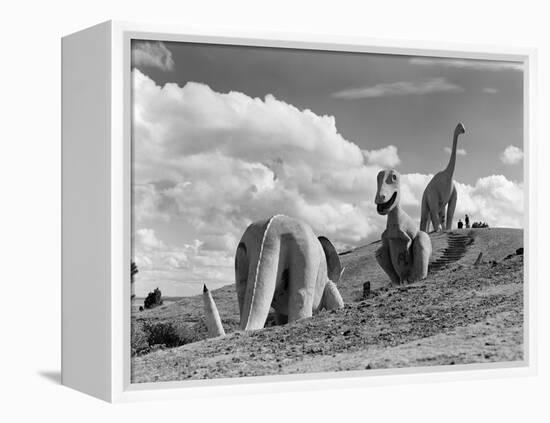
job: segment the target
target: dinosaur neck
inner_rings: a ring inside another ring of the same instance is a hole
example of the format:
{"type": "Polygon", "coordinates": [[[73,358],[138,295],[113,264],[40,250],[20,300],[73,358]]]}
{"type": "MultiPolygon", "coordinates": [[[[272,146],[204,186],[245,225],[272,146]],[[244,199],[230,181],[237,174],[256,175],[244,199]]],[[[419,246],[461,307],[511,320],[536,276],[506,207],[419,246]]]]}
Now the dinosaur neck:
{"type": "Polygon", "coordinates": [[[395,204],[397,205],[388,213],[387,224],[388,227],[395,225],[399,225],[399,224],[401,220],[402,211],[399,204],[395,204]]]}
{"type": "Polygon", "coordinates": [[[453,138],[453,142],[451,156],[448,164],[444,172],[451,176],[454,174],[454,173],[456,158],[457,143],[459,134],[455,131],[453,138]]]}

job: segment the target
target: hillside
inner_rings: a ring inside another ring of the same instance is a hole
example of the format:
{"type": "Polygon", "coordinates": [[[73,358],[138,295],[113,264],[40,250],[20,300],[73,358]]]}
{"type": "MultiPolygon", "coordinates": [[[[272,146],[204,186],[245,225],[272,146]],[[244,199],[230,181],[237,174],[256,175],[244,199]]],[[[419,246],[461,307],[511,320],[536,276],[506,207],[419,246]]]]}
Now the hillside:
{"type": "Polygon", "coordinates": [[[523,244],[523,230],[492,228],[488,229],[465,229],[431,235],[433,247],[431,270],[427,280],[401,288],[387,287],[387,278],[375,261],[374,252],[380,244],[376,242],[342,254],[341,259],[346,269],[339,288],[346,303],[345,310],[322,312],[310,319],[290,325],[269,327],[252,333],[235,332],[239,320],[236,295],[233,285],[212,291],[228,335],[224,338],[203,340],[202,303],[200,296],[185,298],[175,303],[138,313],[132,318],[135,329],[145,324],[168,322],[184,326],[193,332],[195,342],[175,348],[162,349],[132,358],[132,377],[134,382],[328,371],[373,368],[518,360],[522,358],[523,320],[523,256],[514,254],[523,244]],[[364,281],[370,281],[373,292],[370,298],[361,300],[364,281]],[[477,267],[473,265],[479,252],[483,252],[483,263],[477,267]]]}

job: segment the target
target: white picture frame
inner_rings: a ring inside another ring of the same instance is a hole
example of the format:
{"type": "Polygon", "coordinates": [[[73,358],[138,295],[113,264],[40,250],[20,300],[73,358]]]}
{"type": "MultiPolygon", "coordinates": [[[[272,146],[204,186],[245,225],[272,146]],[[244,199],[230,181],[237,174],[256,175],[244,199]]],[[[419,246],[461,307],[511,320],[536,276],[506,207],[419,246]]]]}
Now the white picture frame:
{"type": "Polygon", "coordinates": [[[181,26],[168,26],[110,21],[64,37],[62,41],[62,162],[62,384],[110,402],[179,398],[231,394],[261,393],[281,391],[411,383],[527,375],[536,373],[536,278],[533,252],[536,244],[535,198],[536,186],[535,169],[536,143],[533,138],[536,59],[536,52],[531,49],[393,40],[294,34],[215,32],[181,26]],[[524,152],[525,222],[524,243],[526,247],[524,276],[525,360],[521,362],[382,370],[192,381],[131,384],[130,379],[130,263],[131,259],[130,192],[130,122],[131,112],[130,43],[132,39],[172,41],[395,54],[452,58],[518,61],[524,64],[524,152]]]}

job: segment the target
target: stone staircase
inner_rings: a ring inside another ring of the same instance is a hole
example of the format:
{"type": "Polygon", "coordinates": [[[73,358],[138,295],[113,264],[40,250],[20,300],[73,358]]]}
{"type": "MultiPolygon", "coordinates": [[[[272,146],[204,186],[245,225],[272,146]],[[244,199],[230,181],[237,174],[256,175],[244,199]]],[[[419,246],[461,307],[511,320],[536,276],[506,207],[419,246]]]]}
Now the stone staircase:
{"type": "Polygon", "coordinates": [[[447,247],[439,257],[431,262],[430,261],[429,270],[430,273],[436,272],[452,263],[453,263],[461,259],[466,253],[469,246],[474,242],[474,238],[468,234],[450,232],[446,234],[447,242],[447,247]]]}

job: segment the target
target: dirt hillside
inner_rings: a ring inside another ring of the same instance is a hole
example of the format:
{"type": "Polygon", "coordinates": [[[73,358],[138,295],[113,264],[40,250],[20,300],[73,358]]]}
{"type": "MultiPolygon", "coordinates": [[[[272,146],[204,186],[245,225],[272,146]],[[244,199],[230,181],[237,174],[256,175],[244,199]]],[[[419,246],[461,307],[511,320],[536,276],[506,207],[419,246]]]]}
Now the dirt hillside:
{"type": "Polygon", "coordinates": [[[284,326],[275,326],[251,333],[235,332],[239,319],[234,286],[227,286],[212,292],[217,304],[228,336],[217,339],[204,339],[201,296],[185,298],[175,303],[133,315],[133,326],[163,322],[175,322],[194,328],[198,341],[174,348],[161,348],[132,358],[132,380],[138,382],[298,373],[379,368],[521,360],[523,355],[523,255],[515,252],[523,245],[523,230],[492,228],[488,229],[465,229],[431,235],[433,248],[431,269],[427,280],[401,288],[389,287],[387,278],[376,263],[373,252],[380,246],[378,242],[341,254],[341,260],[346,269],[339,288],[346,303],[345,310],[322,312],[310,319],[284,326]],[[367,299],[362,298],[364,281],[371,281],[372,294],[367,299]],[[473,265],[481,251],[483,255],[481,265],[473,265]]]}

